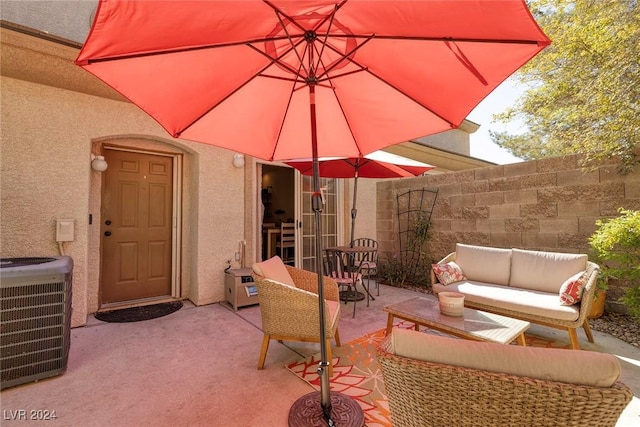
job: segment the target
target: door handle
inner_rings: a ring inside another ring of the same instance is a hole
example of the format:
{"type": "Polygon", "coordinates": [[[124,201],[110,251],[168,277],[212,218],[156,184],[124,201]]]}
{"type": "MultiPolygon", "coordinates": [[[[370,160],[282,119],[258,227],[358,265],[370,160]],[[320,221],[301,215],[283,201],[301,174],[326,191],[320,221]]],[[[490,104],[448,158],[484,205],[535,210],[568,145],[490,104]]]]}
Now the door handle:
{"type": "Polygon", "coordinates": [[[108,226],[112,224],[111,220],[106,220],[105,222],[105,226],[106,225],[108,226]]]}
{"type": "Polygon", "coordinates": [[[112,232],[111,234],[111,231],[106,231],[105,230],[104,235],[108,237],[111,236],[112,232]]]}

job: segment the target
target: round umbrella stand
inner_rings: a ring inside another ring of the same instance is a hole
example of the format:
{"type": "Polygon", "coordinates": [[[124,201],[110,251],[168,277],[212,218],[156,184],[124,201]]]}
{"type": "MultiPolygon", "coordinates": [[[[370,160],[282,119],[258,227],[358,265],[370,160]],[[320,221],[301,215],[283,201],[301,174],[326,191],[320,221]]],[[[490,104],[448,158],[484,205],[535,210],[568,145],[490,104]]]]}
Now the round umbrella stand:
{"type": "MultiPolygon", "coordinates": [[[[288,427],[304,427],[327,426],[327,420],[324,415],[322,407],[318,403],[321,398],[319,390],[302,396],[296,400],[290,409],[288,427]]],[[[331,420],[334,426],[347,427],[363,427],[365,423],[363,410],[354,400],[341,393],[335,392],[330,392],[331,410],[331,420]]]]}

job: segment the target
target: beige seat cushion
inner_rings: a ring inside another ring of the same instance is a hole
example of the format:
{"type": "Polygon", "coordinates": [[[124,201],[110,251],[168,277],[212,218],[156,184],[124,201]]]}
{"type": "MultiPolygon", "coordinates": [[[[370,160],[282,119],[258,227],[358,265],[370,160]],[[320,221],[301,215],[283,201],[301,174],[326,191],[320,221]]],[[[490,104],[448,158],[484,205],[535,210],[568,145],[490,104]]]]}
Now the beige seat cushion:
{"type": "Polygon", "coordinates": [[[538,316],[552,319],[572,322],[578,320],[580,305],[560,305],[558,294],[526,289],[495,285],[464,280],[445,286],[438,283],[434,284],[432,289],[435,294],[444,291],[464,293],[466,305],[481,304],[501,310],[509,310],[531,316],[538,316]]]}
{"type": "Polygon", "coordinates": [[[418,360],[482,370],[557,382],[598,387],[611,387],[620,377],[620,365],[615,356],[598,352],[527,347],[470,341],[461,339],[443,337],[421,332],[395,328],[392,333],[393,350],[396,355],[418,360]]]}
{"type": "Polygon", "coordinates": [[[254,263],[252,267],[255,274],[293,287],[296,287],[295,283],[287,270],[285,265],[279,256],[275,256],[260,263],[254,263]]]}
{"type": "Polygon", "coordinates": [[[462,270],[465,277],[470,280],[501,285],[508,285],[510,276],[511,260],[512,249],[506,249],[462,244],[458,243],[456,246],[456,262],[462,270]]]}
{"type": "Polygon", "coordinates": [[[559,293],[561,287],[566,280],[572,276],[582,271],[586,270],[588,257],[586,254],[577,254],[548,252],[513,249],[511,261],[511,276],[509,285],[513,287],[528,289],[533,289],[545,292],[554,293],[559,293]]]}
{"type": "Polygon", "coordinates": [[[333,325],[338,321],[340,313],[340,302],[338,301],[325,300],[327,304],[329,311],[329,315],[330,325],[333,325]]]}

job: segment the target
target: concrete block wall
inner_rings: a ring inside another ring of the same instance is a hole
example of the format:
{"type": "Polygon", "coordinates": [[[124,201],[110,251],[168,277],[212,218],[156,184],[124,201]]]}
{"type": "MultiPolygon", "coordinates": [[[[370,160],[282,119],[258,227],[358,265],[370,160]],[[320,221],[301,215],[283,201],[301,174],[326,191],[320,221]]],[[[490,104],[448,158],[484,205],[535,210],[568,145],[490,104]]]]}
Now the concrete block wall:
{"type": "MultiPolygon", "coordinates": [[[[438,198],[432,215],[426,257],[435,262],[454,250],[456,243],[574,253],[589,253],[588,237],[596,230],[596,219],[616,216],[619,207],[640,210],[640,166],[628,175],[618,175],[615,164],[604,164],[594,170],[585,171],[579,167],[579,155],[573,155],[441,174],[383,182],[377,184],[377,237],[379,241],[381,260],[399,253],[396,195],[412,189],[439,189],[438,198]]],[[[609,291],[608,301],[614,301],[625,291],[613,285],[609,291]]]]}

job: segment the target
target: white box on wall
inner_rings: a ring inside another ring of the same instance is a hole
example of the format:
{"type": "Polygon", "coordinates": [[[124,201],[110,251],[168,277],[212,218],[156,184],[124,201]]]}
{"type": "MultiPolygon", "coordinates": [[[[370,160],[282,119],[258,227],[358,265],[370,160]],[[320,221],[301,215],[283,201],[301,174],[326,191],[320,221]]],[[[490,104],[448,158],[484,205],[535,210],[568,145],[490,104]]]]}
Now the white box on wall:
{"type": "Polygon", "coordinates": [[[74,220],[64,219],[58,219],[56,226],[56,241],[61,242],[74,241],[74,220]]]}

